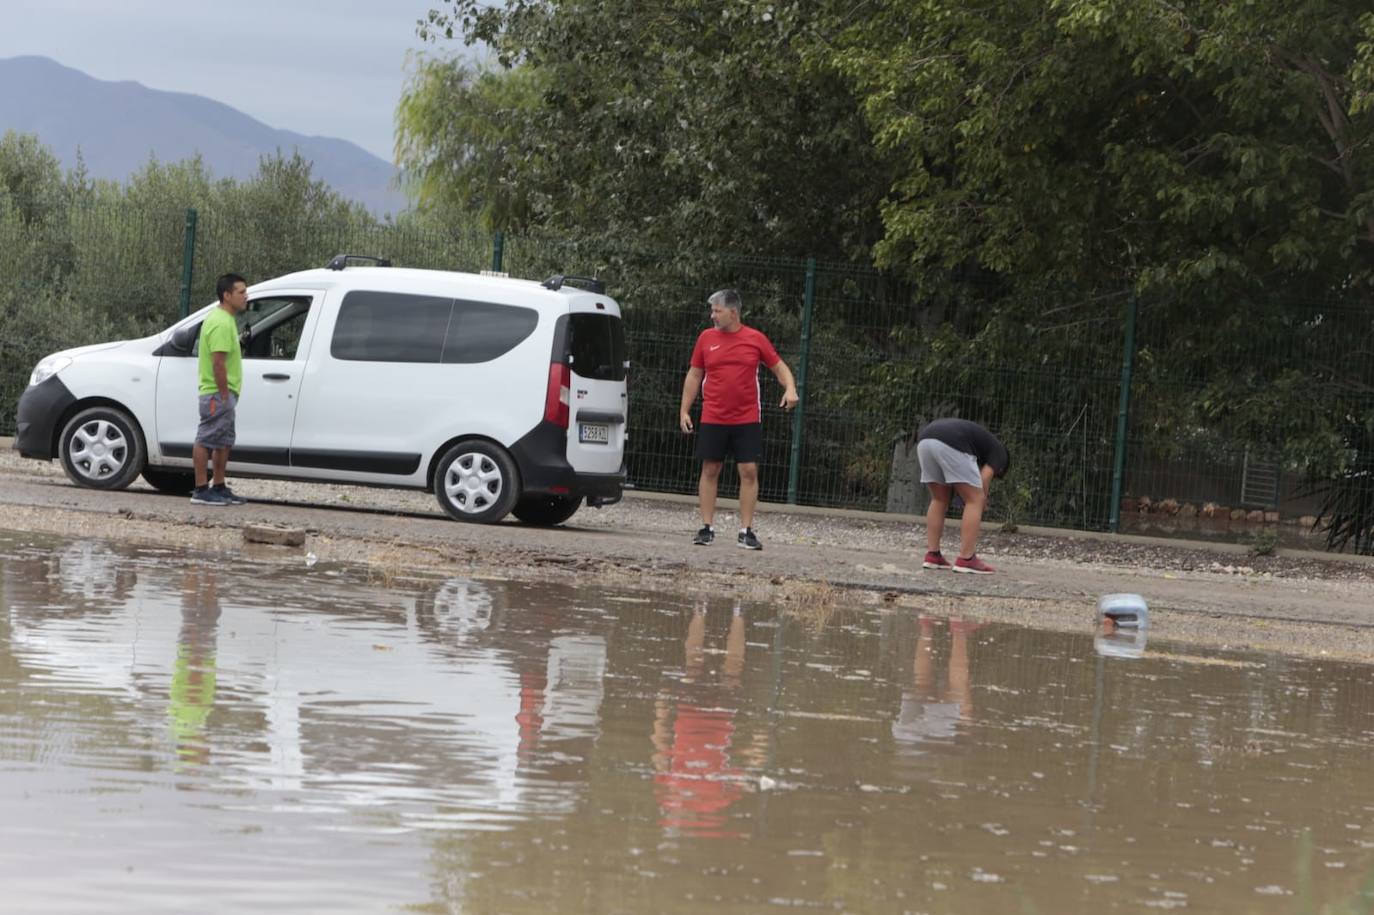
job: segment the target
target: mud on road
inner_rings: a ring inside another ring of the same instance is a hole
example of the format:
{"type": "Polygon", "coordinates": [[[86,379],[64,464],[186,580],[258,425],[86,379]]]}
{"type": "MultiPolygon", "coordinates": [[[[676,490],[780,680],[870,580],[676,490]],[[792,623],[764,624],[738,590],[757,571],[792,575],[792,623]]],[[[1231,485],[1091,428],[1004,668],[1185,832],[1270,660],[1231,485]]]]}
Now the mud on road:
{"type": "MultiPolygon", "coordinates": [[[[735,548],[732,534],[736,520],[727,501],[716,519],[723,536],[712,547],[693,547],[689,540],[699,523],[691,499],[637,493],[603,510],[583,509],[562,528],[533,528],[512,521],[484,527],[450,522],[427,493],[263,480],[232,480],[236,490],[253,501],[242,507],[206,507],[151,490],[141,481],[124,492],[105,493],[69,484],[59,465],[21,459],[0,439],[0,528],[233,553],[243,562],[291,566],[308,560],[360,564],[388,584],[412,575],[445,574],[497,579],[550,580],[689,595],[734,593],[748,600],[782,603],[788,610],[818,622],[858,606],[1003,622],[1074,632],[1090,631],[1097,597],[1108,592],[1144,594],[1152,610],[1151,646],[1161,642],[1374,661],[1374,560],[1282,551],[1256,557],[1240,546],[1025,529],[1009,534],[990,526],[980,543],[980,554],[1000,570],[995,576],[966,576],[920,570],[925,531],[914,519],[877,514],[762,505],[755,526],[766,547],[759,553],[735,548]],[[259,524],[305,530],[304,546],[282,547],[245,543],[245,529],[259,524]]],[[[954,552],[957,524],[948,526],[946,552],[954,552]]]]}

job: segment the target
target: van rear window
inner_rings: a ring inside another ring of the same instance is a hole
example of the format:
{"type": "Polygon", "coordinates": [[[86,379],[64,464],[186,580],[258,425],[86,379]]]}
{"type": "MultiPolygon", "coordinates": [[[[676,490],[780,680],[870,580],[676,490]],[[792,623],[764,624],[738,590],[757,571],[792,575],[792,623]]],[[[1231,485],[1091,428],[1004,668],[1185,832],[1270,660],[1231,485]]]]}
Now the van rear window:
{"type": "Polygon", "coordinates": [[[444,344],[442,359],[443,363],[479,363],[493,360],[509,351],[529,336],[538,325],[538,313],[530,308],[459,299],[455,303],[444,344]]]}
{"type": "Polygon", "coordinates": [[[626,378],[626,363],[627,355],[623,325],[619,317],[607,314],[587,313],[575,313],[570,316],[570,348],[573,372],[582,377],[595,380],[620,381],[626,378]]]}

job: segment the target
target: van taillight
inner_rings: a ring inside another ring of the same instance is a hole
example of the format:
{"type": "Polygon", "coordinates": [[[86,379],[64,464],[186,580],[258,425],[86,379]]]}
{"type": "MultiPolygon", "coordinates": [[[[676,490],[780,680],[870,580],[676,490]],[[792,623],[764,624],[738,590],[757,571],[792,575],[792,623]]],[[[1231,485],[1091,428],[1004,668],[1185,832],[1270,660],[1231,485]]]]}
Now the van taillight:
{"type": "Polygon", "coordinates": [[[568,364],[555,362],[550,365],[546,397],[545,420],[551,422],[564,429],[568,427],[570,418],[569,405],[571,376],[568,364]]]}

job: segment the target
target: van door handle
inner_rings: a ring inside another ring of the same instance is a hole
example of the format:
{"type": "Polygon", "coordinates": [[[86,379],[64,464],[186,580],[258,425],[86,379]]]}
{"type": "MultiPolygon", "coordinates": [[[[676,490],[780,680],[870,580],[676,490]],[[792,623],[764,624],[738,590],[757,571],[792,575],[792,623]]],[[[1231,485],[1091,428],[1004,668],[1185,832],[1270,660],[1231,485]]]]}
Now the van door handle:
{"type": "Polygon", "coordinates": [[[265,373],[261,376],[266,380],[271,381],[285,381],[289,380],[291,376],[289,374],[281,373],[265,373]]]}

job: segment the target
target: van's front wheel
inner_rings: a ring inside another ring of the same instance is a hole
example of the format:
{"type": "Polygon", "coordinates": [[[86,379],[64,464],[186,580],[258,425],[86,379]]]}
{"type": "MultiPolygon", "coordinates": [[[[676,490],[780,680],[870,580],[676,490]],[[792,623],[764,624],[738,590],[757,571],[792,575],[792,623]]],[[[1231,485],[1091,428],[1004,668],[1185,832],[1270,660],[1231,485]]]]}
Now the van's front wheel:
{"type": "Polygon", "coordinates": [[[575,514],[581,505],[581,499],[566,496],[539,494],[531,494],[518,499],[512,511],[514,515],[522,522],[533,525],[552,526],[565,522],[575,514]]]}
{"type": "Polygon", "coordinates": [[[60,460],[67,475],[75,484],[98,489],[117,490],[125,488],[143,471],[146,455],[143,437],[138,425],[128,413],[114,407],[94,407],[79,412],[64,426],[59,439],[60,460]]]}
{"type": "Polygon", "coordinates": [[[457,520],[478,523],[495,523],[504,518],[515,504],[519,493],[518,475],[514,462],[504,449],[484,441],[466,441],[452,446],[444,455],[437,468],[434,488],[437,500],[446,513],[457,520]]]}

